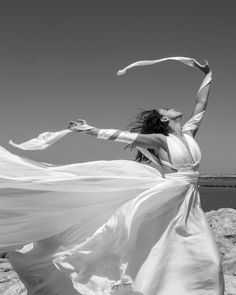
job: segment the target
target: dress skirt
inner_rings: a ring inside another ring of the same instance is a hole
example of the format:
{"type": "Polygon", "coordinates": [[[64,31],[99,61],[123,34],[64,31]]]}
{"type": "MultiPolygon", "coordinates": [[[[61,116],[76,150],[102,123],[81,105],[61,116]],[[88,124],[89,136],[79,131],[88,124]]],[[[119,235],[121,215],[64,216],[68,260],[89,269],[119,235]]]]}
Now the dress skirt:
{"type": "Polygon", "coordinates": [[[218,251],[200,202],[198,183],[199,172],[188,165],[174,173],[167,173],[164,179],[158,170],[148,165],[127,160],[97,161],[60,166],[32,162],[12,154],[2,147],[0,153],[1,168],[0,193],[0,243],[1,251],[8,251],[8,259],[26,287],[29,295],[97,295],[108,294],[179,295],[223,295],[223,276],[218,251]]]}

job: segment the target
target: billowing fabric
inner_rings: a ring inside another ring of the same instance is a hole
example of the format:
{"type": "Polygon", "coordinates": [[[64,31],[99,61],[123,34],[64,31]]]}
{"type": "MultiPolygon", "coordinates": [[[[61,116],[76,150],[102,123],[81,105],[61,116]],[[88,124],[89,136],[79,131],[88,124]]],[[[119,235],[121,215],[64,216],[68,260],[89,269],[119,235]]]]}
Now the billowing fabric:
{"type": "Polygon", "coordinates": [[[17,144],[11,140],[8,143],[15,147],[24,150],[42,150],[47,148],[56,142],[67,134],[72,132],[73,131],[68,129],[64,129],[59,131],[54,132],[48,131],[49,132],[44,132],[39,135],[35,138],[29,140],[20,144],[17,144]]]}
{"type": "Polygon", "coordinates": [[[203,113],[188,121],[183,128],[188,147],[174,135],[166,136],[171,160],[170,164],[176,172],[166,173],[164,179],[158,170],[148,165],[127,160],[97,161],[60,166],[48,165],[21,158],[1,147],[0,154],[0,248],[9,252],[8,257],[30,295],[75,295],[79,294],[94,295],[110,294],[177,295],[223,295],[223,281],[219,255],[208,223],[201,207],[198,189],[199,165],[201,154],[198,144],[186,131],[197,128],[203,113]]]}

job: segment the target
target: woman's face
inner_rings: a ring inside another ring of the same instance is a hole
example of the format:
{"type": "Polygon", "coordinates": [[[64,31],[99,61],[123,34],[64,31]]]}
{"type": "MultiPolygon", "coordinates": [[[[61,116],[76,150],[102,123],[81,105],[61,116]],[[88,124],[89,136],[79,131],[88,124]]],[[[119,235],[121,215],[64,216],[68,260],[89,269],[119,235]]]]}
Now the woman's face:
{"type": "Polygon", "coordinates": [[[160,109],[158,110],[161,115],[168,117],[168,118],[173,120],[177,118],[182,117],[183,114],[181,112],[177,111],[173,108],[172,109],[168,109],[162,108],[164,109],[160,109]]]}

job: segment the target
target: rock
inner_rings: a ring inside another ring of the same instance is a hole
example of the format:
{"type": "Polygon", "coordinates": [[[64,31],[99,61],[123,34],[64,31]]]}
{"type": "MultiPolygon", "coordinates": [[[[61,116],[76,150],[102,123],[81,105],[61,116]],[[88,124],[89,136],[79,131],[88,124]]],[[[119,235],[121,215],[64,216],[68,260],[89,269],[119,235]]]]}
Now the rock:
{"type": "Polygon", "coordinates": [[[222,265],[224,274],[225,284],[225,295],[236,295],[236,210],[229,208],[224,208],[216,211],[211,211],[206,214],[219,250],[221,257],[222,265]]]}
{"type": "Polygon", "coordinates": [[[229,251],[236,245],[236,210],[229,208],[225,208],[215,211],[211,211],[207,213],[206,214],[207,217],[209,222],[221,256],[223,258],[225,254],[230,252],[229,251]]]}
{"type": "Polygon", "coordinates": [[[224,255],[222,263],[224,274],[230,275],[234,275],[236,279],[236,244],[230,251],[229,253],[225,254],[225,257],[224,255]]]}
{"type": "Polygon", "coordinates": [[[229,275],[225,275],[224,277],[225,281],[225,293],[223,294],[228,295],[235,295],[236,293],[236,277],[234,276],[229,275]]]}
{"type": "Polygon", "coordinates": [[[26,290],[24,286],[19,279],[19,278],[15,271],[13,270],[11,265],[6,258],[0,258],[0,294],[7,295],[25,295],[27,294],[26,290]]]}

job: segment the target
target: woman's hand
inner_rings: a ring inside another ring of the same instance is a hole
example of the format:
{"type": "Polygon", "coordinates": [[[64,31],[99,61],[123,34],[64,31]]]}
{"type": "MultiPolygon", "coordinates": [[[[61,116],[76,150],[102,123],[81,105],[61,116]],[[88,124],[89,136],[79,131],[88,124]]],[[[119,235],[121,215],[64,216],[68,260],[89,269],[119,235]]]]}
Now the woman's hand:
{"type": "Polygon", "coordinates": [[[206,74],[207,74],[211,71],[207,60],[205,60],[205,64],[204,65],[200,64],[197,60],[193,59],[193,64],[202,71],[206,74]]]}
{"type": "Polygon", "coordinates": [[[81,119],[78,119],[74,121],[70,121],[68,122],[69,126],[67,128],[73,131],[78,132],[84,132],[90,130],[94,128],[93,126],[89,126],[85,120],[81,119]]]}

